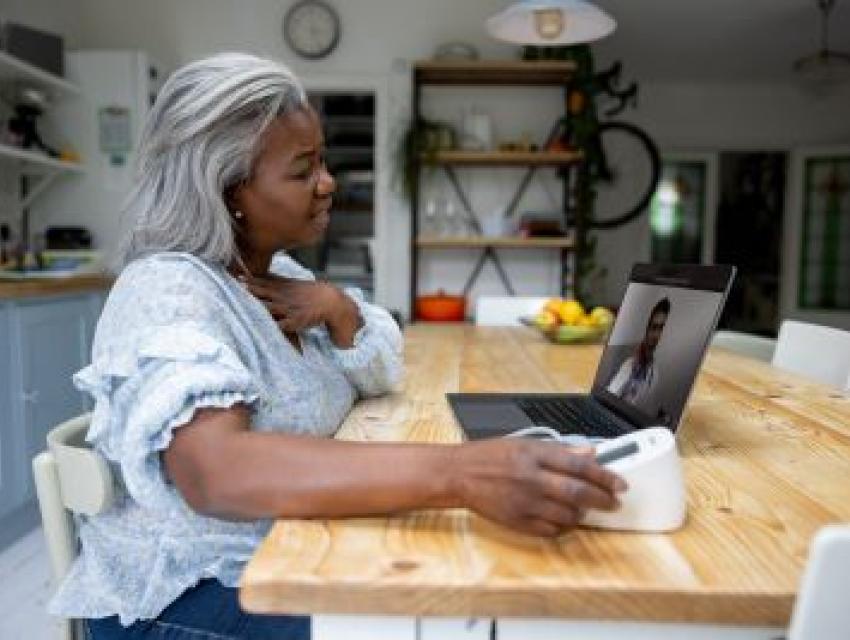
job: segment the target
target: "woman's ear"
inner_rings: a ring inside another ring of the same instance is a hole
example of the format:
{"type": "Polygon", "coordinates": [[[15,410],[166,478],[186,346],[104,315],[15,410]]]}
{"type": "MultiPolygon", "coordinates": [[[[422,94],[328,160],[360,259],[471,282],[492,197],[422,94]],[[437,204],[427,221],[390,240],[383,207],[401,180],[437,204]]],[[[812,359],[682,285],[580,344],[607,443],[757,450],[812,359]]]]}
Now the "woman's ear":
{"type": "Polygon", "coordinates": [[[226,188],[223,193],[223,200],[228,210],[235,218],[242,218],[242,209],[241,205],[242,197],[243,181],[226,188]]]}

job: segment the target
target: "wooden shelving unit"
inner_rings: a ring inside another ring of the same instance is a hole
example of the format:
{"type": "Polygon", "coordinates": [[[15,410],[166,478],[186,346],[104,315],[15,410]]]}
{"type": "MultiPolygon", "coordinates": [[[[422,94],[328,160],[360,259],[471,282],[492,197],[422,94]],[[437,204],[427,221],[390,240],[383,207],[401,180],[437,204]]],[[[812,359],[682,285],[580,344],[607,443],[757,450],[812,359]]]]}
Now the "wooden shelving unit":
{"type": "Polygon", "coordinates": [[[415,63],[414,73],[422,84],[437,85],[495,86],[515,85],[520,86],[559,86],[576,71],[575,63],[564,61],[521,61],[494,60],[490,61],[451,62],[435,61],[426,61],[415,63]]]}
{"type": "Polygon", "coordinates": [[[421,248],[489,248],[544,249],[569,249],[574,247],[574,240],[572,236],[562,237],[539,237],[529,238],[516,236],[496,237],[441,237],[421,236],[416,239],[416,245],[421,248]]]}
{"type": "MultiPolygon", "coordinates": [[[[427,61],[416,63],[413,68],[413,122],[419,122],[422,88],[428,86],[507,86],[528,87],[547,86],[563,88],[565,100],[568,85],[576,69],[575,63],[564,61],[471,61],[457,62],[427,61]]],[[[508,294],[515,291],[497,254],[497,250],[552,249],[560,253],[561,275],[561,293],[574,284],[571,264],[576,245],[573,234],[559,238],[477,237],[419,237],[419,182],[417,177],[414,188],[410,242],[411,256],[411,301],[410,314],[413,319],[418,288],[419,250],[455,249],[479,252],[479,257],[464,287],[464,294],[468,293],[486,262],[491,260],[508,294]]],[[[452,150],[418,158],[417,176],[423,167],[438,167],[445,172],[456,192],[463,207],[463,213],[477,232],[482,228],[463,190],[455,170],[460,167],[473,168],[526,168],[528,174],[518,189],[508,210],[517,204],[534,170],[545,167],[566,167],[582,162],[581,151],[557,152],[479,152],[452,150]]],[[[567,197],[565,184],[564,202],[567,197]]]]}
{"type": "Polygon", "coordinates": [[[476,166],[487,167],[499,166],[504,167],[550,166],[554,167],[570,165],[580,162],[583,154],[579,151],[561,152],[487,152],[455,151],[439,151],[433,158],[423,156],[422,163],[428,165],[476,166]]]}

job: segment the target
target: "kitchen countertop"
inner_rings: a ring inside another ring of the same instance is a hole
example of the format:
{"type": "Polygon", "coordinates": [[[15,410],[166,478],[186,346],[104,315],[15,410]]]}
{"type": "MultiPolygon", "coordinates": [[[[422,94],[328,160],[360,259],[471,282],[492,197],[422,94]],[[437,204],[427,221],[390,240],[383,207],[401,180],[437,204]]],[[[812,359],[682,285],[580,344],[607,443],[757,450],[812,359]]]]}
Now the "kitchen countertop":
{"type": "Polygon", "coordinates": [[[25,280],[0,280],[0,300],[15,299],[64,294],[91,291],[106,290],[110,288],[115,280],[113,276],[105,274],[25,280]]]}

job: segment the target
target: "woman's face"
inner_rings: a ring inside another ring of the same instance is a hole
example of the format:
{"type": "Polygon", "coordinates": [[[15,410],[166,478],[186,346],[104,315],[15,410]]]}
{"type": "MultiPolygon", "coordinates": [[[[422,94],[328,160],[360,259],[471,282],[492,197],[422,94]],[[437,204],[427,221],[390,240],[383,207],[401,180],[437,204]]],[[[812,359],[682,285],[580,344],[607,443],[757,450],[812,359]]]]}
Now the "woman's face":
{"type": "Polygon", "coordinates": [[[240,231],[237,237],[242,250],[249,253],[273,253],[280,250],[315,244],[321,239],[329,223],[329,211],[336,182],[326,169],[323,158],[324,142],[318,116],[312,108],[305,108],[276,118],[261,138],[261,150],[255,163],[252,176],[235,190],[231,204],[244,215],[236,221],[240,231]]]}

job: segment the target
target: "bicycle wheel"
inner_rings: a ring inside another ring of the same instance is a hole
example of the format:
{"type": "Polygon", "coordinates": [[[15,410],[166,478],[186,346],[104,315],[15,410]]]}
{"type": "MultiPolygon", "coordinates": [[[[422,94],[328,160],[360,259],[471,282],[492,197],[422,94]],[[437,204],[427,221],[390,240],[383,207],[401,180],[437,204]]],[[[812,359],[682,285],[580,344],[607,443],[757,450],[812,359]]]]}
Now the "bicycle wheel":
{"type": "Polygon", "coordinates": [[[594,214],[588,222],[589,228],[606,229],[620,226],[637,218],[647,207],[657,187],[660,176],[660,156],[656,146],[648,135],[636,126],[624,122],[609,121],[599,125],[599,138],[603,160],[596,169],[594,214]]]}

